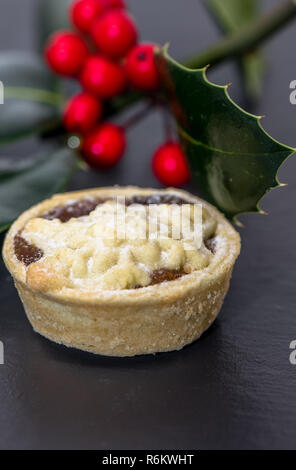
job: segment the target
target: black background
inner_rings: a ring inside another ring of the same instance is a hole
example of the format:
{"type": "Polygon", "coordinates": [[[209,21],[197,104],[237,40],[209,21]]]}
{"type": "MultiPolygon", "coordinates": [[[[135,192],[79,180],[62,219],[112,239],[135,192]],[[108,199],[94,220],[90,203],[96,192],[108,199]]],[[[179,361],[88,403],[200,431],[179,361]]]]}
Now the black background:
{"type": "MultiPolygon", "coordinates": [[[[262,207],[271,213],[267,216],[249,215],[244,217],[245,228],[241,230],[243,245],[242,254],[236,266],[230,292],[218,320],[202,339],[180,352],[128,359],[114,359],[94,356],[55,345],[33,333],[27,321],[10,277],[1,262],[0,267],[0,337],[5,347],[5,365],[0,365],[0,449],[161,449],[231,449],[296,448],[296,410],[295,401],[296,367],[289,363],[289,343],[296,338],[295,286],[296,282],[295,226],[296,162],[293,156],[280,170],[280,180],[290,185],[272,192],[264,200],[262,207]]],[[[129,2],[137,19],[143,38],[162,43],[170,40],[172,56],[181,59],[208,45],[219,37],[216,28],[198,0],[134,0],[129,2]]],[[[265,48],[269,63],[262,98],[254,111],[266,115],[263,125],[276,138],[291,146],[296,146],[296,107],[289,103],[289,83],[296,78],[295,23],[271,40],[265,48]]],[[[81,173],[72,180],[71,189],[112,184],[137,184],[143,186],[157,186],[150,169],[149,157],[162,139],[160,119],[155,113],[131,132],[128,155],[118,168],[107,174],[81,173]]],[[[34,19],[36,0],[1,0],[0,31],[0,49],[36,49],[34,19]]],[[[243,105],[239,74],[233,65],[220,67],[210,77],[218,83],[234,82],[230,94],[243,105]]],[[[1,155],[28,155],[39,144],[33,140],[1,151],[1,155]]],[[[278,1],[268,0],[260,3],[266,8],[276,5],[278,1]]]]}

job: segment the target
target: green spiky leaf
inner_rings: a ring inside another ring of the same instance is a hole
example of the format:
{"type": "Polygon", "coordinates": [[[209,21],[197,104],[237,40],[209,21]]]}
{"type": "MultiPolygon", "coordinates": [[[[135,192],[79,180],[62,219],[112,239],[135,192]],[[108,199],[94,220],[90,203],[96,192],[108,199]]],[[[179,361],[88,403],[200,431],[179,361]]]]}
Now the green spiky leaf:
{"type": "MultiPolygon", "coordinates": [[[[236,33],[256,19],[259,13],[260,7],[260,2],[257,0],[203,0],[205,5],[224,34],[229,35],[236,33]]],[[[246,91],[251,98],[257,98],[261,93],[265,69],[265,62],[262,53],[258,50],[253,50],[243,56],[239,62],[244,80],[246,91]]]]}
{"type": "Polygon", "coordinates": [[[66,184],[73,171],[77,164],[75,154],[69,148],[63,148],[46,155],[34,157],[30,162],[21,166],[8,166],[0,168],[0,233],[6,230],[10,225],[24,210],[57,192],[64,190],[66,184]]]}
{"type": "Polygon", "coordinates": [[[173,60],[164,49],[158,56],[159,69],[170,100],[172,109],[177,121],[181,140],[189,160],[194,181],[203,192],[206,198],[232,219],[245,212],[257,212],[260,199],[271,189],[278,186],[277,173],[278,169],[285,159],[291,155],[294,150],[274,140],[264,131],[259,118],[244,111],[231,100],[226,87],[219,86],[212,83],[206,78],[206,69],[192,70],[184,67],[173,60]]]}
{"type": "Polygon", "coordinates": [[[42,57],[32,53],[4,52],[0,54],[0,78],[4,87],[4,104],[0,104],[0,144],[6,143],[29,135],[38,134],[55,126],[60,122],[60,110],[63,98],[57,89],[55,78],[46,67],[42,57]]]}

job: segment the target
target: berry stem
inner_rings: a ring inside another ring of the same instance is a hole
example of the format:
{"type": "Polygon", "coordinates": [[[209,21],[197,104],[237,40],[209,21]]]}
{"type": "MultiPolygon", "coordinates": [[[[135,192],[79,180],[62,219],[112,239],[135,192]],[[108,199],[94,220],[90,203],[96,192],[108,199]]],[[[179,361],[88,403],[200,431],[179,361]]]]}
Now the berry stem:
{"type": "Polygon", "coordinates": [[[154,104],[155,103],[151,102],[149,104],[142,108],[137,112],[129,118],[126,121],[121,127],[125,130],[129,130],[132,127],[136,125],[142,120],[147,117],[147,116],[154,108],[154,104]]]}
{"type": "Polygon", "coordinates": [[[132,92],[127,92],[123,95],[114,98],[106,103],[105,112],[106,117],[111,117],[125,111],[128,108],[132,106],[137,103],[144,98],[142,93],[138,92],[136,92],[130,91],[132,92]]]}
{"type": "Polygon", "coordinates": [[[161,113],[162,114],[164,131],[166,141],[170,142],[171,141],[175,141],[176,139],[176,135],[175,128],[173,123],[172,116],[167,107],[168,106],[162,106],[161,113]]]}

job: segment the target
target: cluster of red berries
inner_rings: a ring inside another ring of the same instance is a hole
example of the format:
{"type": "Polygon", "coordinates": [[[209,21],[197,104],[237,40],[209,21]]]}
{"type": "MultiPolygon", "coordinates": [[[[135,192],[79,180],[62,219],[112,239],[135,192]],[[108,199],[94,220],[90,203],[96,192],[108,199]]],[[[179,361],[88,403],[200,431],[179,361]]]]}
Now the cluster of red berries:
{"type": "MultiPolygon", "coordinates": [[[[110,122],[101,122],[104,114],[104,103],[124,92],[128,86],[152,94],[160,88],[160,82],[154,55],[157,45],[138,43],[138,32],[134,21],[127,11],[123,0],[74,0],[70,7],[70,19],[76,31],[61,31],[56,33],[49,39],[45,52],[47,62],[54,72],[60,75],[78,79],[83,91],[70,99],[64,110],[63,117],[64,125],[68,132],[81,135],[81,153],[90,166],[97,168],[111,167],[121,159],[126,147],[125,129],[110,122]]],[[[180,186],[186,183],[189,178],[189,172],[183,151],[177,142],[167,142],[153,156],[153,169],[155,174],[162,183],[169,185],[180,186]]]]}

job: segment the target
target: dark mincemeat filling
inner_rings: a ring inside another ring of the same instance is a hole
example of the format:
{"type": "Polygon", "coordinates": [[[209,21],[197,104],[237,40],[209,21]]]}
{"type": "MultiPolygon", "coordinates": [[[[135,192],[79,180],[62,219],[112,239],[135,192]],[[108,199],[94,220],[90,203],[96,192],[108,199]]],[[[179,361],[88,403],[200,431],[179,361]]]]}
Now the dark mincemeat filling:
{"type": "Polygon", "coordinates": [[[205,241],[205,245],[208,250],[212,252],[212,254],[214,254],[216,253],[217,245],[217,241],[216,237],[212,237],[205,241]]]}
{"type": "Polygon", "coordinates": [[[183,276],[187,274],[182,270],[157,269],[159,270],[157,270],[153,271],[151,275],[151,280],[150,285],[154,285],[159,284],[163,282],[172,281],[178,279],[183,276]]]}
{"type": "Polygon", "coordinates": [[[126,199],[126,205],[128,206],[134,204],[147,205],[151,205],[156,204],[154,205],[166,204],[171,205],[175,204],[177,205],[188,204],[189,202],[184,199],[183,199],[178,196],[170,194],[152,194],[154,195],[146,196],[141,196],[143,195],[136,196],[126,199]]]}
{"type": "Polygon", "coordinates": [[[43,251],[37,247],[33,245],[28,243],[21,235],[19,232],[14,238],[14,249],[17,259],[22,262],[27,266],[41,259],[43,255],[43,251]]]}
{"type": "MultiPolygon", "coordinates": [[[[68,221],[72,218],[77,218],[89,215],[99,205],[111,199],[105,198],[99,198],[91,199],[85,198],[85,199],[54,208],[43,214],[41,217],[50,220],[58,219],[64,223],[68,221]]],[[[22,262],[27,266],[41,259],[43,255],[42,250],[35,246],[30,244],[18,233],[14,238],[14,248],[17,259],[22,262]]],[[[175,195],[164,195],[156,194],[148,196],[136,196],[126,199],[126,205],[139,204],[143,205],[176,204],[181,205],[189,202],[175,195]]],[[[187,274],[182,270],[176,270],[160,269],[154,271],[151,275],[151,285],[155,285],[164,282],[175,280],[187,274]]],[[[216,238],[211,238],[205,242],[206,247],[214,254],[216,250],[216,238]]]]}
{"type": "MultiPolygon", "coordinates": [[[[42,215],[41,217],[49,220],[58,219],[64,223],[68,221],[72,218],[77,218],[89,215],[98,205],[102,204],[111,199],[111,198],[86,198],[63,206],[59,206],[50,210],[42,215]]],[[[189,202],[177,196],[168,194],[169,195],[164,195],[154,194],[156,195],[144,196],[135,196],[126,199],[126,207],[135,204],[145,205],[174,204],[181,205],[189,202]]]]}
{"type": "Polygon", "coordinates": [[[108,200],[106,199],[82,199],[84,200],[77,201],[63,206],[59,206],[52,209],[40,216],[43,218],[50,220],[58,219],[64,223],[68,221],[72,218],[77,218],[88,215],[95,210],[98,205],[102,204],[108,200]]]}

